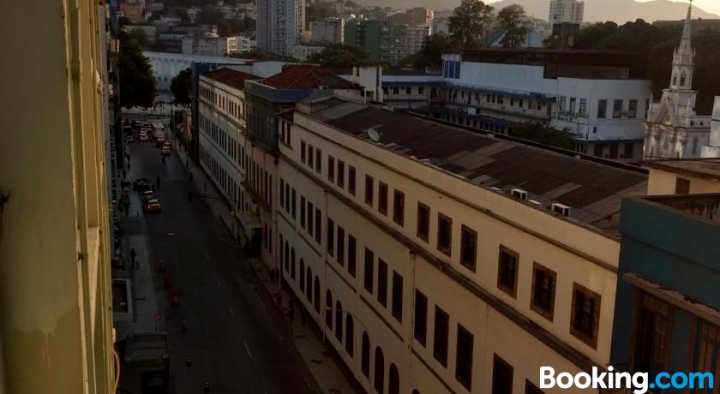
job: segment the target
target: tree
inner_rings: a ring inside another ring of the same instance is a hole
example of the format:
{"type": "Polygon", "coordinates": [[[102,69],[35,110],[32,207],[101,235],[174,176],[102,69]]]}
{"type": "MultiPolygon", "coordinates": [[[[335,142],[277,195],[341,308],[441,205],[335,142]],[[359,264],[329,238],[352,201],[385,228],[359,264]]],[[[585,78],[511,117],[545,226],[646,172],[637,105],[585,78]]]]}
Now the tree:
{"type": "Polygon", "coordinates": [[[224,18],[223,14],[218,10],[206,8],[201,11],[198,15],[197,21],[200,24],[218,25],[224,18]]]}
{"type": "Polygon", "coordinates": [[[249,51],[238,53],[234,53],[229,55],[229,57],[251,59],[262,61],[267,61],[272,60],[276,61],[297,62],[297,60],[289,56],[280,55],[270,52],[265,51],[259,48],[256,48],[249,51]]]}
{"type": "Polygon", "coordinates": [[[369,54],[364,48],[343,44],[334,44],[327,47],[320,52],[309,57],[307,62],[314,63],[318,63],[324,67],[339,68],[347,68],[355,66],[366,66],[374,64],[369,54]]]}
{"type": "Polygon", "coordinates": [[[505,48],[518,48],[524,43],[528,34],[531,30],[530,23],[524,8],[518,4],[513,4],[501,9],[498,13],[497,19],[501,27],[506,31],[500,43],[505,48]]]}
{"type": "Polygon", "coordinates": [[[134,40],[129,39],[127,34],[119,33],[120,43],[120,51],[118,60],[120,100],[122,106],[143,106],[148,107],[153,105],[156,93],[154,76],[148,59],[142,54],[142,50],[134,40]]]}
{"type": "Polygon", "coordinates": [[[513,125],[509,134],[509,135],[513,137],[524,139],[547,145],[565,149],[573,149],[575,143],[571,135],[566,131],[559,131],[543,124],[535,123],[521,123],[513,125]]]}
{"type": "Polygon", "coordinates": [[[471,48],[486,44],[487,33],[492,19],[494,9],[480,0],[461,0],[460,5],[454,9],[453,15],[449,17],[449,30],[452,41],[457,45],[463,48],[471,48]]]}
{"type": "Polygon", "coordinates": [[[192,101],[190,95],[192,87],[192,73],[190,68],[189,68],[182,71],[176,76],[172,79],[170,88],[173,94],[176,103],[181,104],[188,104],[192,101]]]}
{"type": "Polygon", "coordinates": [[[128,34],[128,39],[134,41],[137,46],[139,46],[143,51],[149,47],[149,39],[144,29],[138,28],[133,28],[128,34]]]}
{"type": "Polygon", "coordinates": [[[414,67],[418,69],[434,68],[438,69],[442,67],[442,55],[451,52],[455,49],[449,37],[443,33],[438,33],[425,38],[422,48],[415,56],[414,67]]]}

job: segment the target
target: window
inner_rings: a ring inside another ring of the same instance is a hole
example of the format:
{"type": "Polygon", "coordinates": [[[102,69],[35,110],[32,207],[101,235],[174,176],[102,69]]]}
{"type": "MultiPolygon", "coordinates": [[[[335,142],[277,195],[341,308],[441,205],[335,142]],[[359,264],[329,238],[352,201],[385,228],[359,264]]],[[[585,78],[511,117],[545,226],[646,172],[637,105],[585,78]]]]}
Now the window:
{"type": "Polygon", "coordinates": [[[428,242],[429,236],[430,214],[430,208],[422,203],[418,202],[417,213],[417,236],[424,241],[428,242]]]}
{"type": "Polygon", "coordinates": [[[452,219],[449,218],[441,213],[438,213],[438,226],[437,245],[437,249],[443,253],[449,256],[451,255],[452,227],[452,219]]]}
{"type": "Polygon", "coordinates": [[[679,178],[676,178],[675,190],[675,194],[680,195],[688,195],[690,192],[690,180],[678,177],[679,178]]]}
{"type": "Polygon", "coordinates": [[[313,214],[314,208],[313,204],[309,201],[308,201],[307,222],[308,222],[307,229],[308,232],[312,237],[313,233],[314,226],[313,219],[313,214]]]}
{"type": "Polygon", "coordinates": [[[525,393],[526,394],[544,394],[542,390],[538,388],[538,387],[528,380],[526,380],[525,393]]]}
{"type": "Polygon", "coordinates": [[[449,318],[448,314],[438,307],[436,305],[435,310],[435,316],[433,352],[434,358],[442,365],[446,367],[447,363],[448,337],[448,330],[449,318]]]}
{"type": "Polygon", "coordinates": [[[561,113],[566,111],[566,105],[567,99],[565,96],[561,96],[559,105],[561,113]]]}
{"type": "Polygon", "coordinates": [[[333,157],[329,155],[328,156],[328,179],[329,181],[334,183],[335,179],[335,161],[333,157]]]}
{"type": "Polygon", "coordinates": [[[367,291],[371,293],[373,292],[374,268],[374,253],[367,248],[365,248],[364,263],[364,286],[367,291]]]}
{"type": "Polygon", "coordinates": [[[343,228],[338,225],[337,230],[337,255],[336,257],[338,262],[341,266],[344,265],[345,257],[345,232],[343,228]]]}
{"type": "Polygon", "coordinates": [[[306,159],[306,144],[304,140],[301,140],[301,150],[300,148],[301,154],[301,162],[304,163],[305,163],[306,159]]]}
{"type": "Polygon", "coordinates": [[[410,95],[411,93],[411,87],[406,87],[405,90],[406,95],[410,95]]]}
{"type": "Polygon", "coordinates": [[[517,253],[501,245],[499,255],[498,280],[498,288],[504,291],[514,298],[516,296],[518,269],[518,263],[519,257],[517,253]]]}
{"type": "Polygon", "coordinates": [[[668,369],[667,349],[670,344],[672,333],[671,313],[672,309],[667,303],[642,291],[638,297],[640,306],[637,312],[637,321],[635,329],[635,348],[633,360],[633,370],[655,373],[668,369]]]}
{"type": "Polygon", "coordinates": [[[400,384],[399,373],[397,368],[395,364],[391,364],[389,370],[389,377],[388,394],[399,394],[400,390],[399,391],[400,384]]]}
{"type": "Polygon", "coordinates": [[[332,331],[333,315],[332,311],[333,313],[332,295],[329,289],[326,292],[325,319],[325,323],[331,332],[332,331]]]}
{"type": "Polygon", "coordinates": [[[400,225],[404,225],[404,193],[395,189],[394,193],[393,212],[393,221],[400,225]]]}
{"type": "Polygon", "coordinates": [[[374,196],[374,181],[372,177],[368,175],[366,175],[365,182],[365,202],[370,206],[374,205],[373,204],[374,196]]]}
{"type": "Polygon", "coordinates": [[[327,222],[327,238],[326,243],[327,241],[327,252],[330,256],[334,255],[334,233],[335,229],[334,225],[334,221],[328,217],[327,222]]]}
{"type": "Polygon", "coordinates": [[[340,300],[337,300],[335,306],[335,335],[338,342],[342,342],[343,338],[343,323],[342,319],[343,313],[343,309],[340,300]]]}
{"type": "Polygon", "coordinates": [[[461,228],[461,264],[473,272],[475,272],[476,266],[477,240],[477,232],[464,225],[461,228]]]}
{"type": "Polygon", "coordinates": [[[376,347],[375,353],[374,376],[374,388],[378,393],[383,394],[384,392],[384,371],[385,373],[384,364],[384,358],[383,353],[380,347],[376,347]]]}
{"type": "Polygon", "coordinates": [[[378,210],[381,214],[386,215],[388,207],[388,187],[384,182],[379,182],[378,187],[378,210]]]}
{"type": "Polygon", "coordinates": [[[533,275],[531,303],[531,309],[543,316],[551,321],[553,321],[555,288],[556,284],[556,273],[540,264],[534,262],[533,269],[533,275]]]}
{"type": "Polygon", "coordinates": [[[613,119],[617,119],[622,118],[623,100],[619,99],[617,99],[613,101],[613,119]]]}
{"type": "Polygon", "coordinates": [[[632,143],[625,143],[624,148],[624,158],[628,159],[633,157],[633,155],[634,147],[632,143]]]}
{"type": "Polygon", "coordinates": [[[601,299],[600,295],[574,282],[573,291],[572,312],[570,333],[593,348],[597,346],[597,340],[601,299]]]}
{"type": "Polygon", "coordinates": [[[392,314],[398,322],[402,322],[403,301],[403,277],[399,274],[393,270],[392,293],[392,314]]]}
{"type": "Polygon", "coordinates": [[[314,149],[312,145],[308,145],[308,161],[307,163],[310,168],[313,168],[314,164],[314,149]]]}
{"type": "Polygon", "coordinates": [[[369,378],[370,366],[370,360],[369,356],[370,348],[369,339],[367,333],[363,332],[362,338],[361,357],[361,370],[365,377],[369,378]]]}
{"type": "Polygon", "coordinates": [[[496,354],[494,356],[492,384],[492,394],[512,394],[513,378],[513,368],[496,354]]]}
{"type": "Polygon", "coordinates": [[[300,202],[300,216],[301,228],[305,228],[306,217],[305,212],[306,207],[305,198],[301,195],[300,202]]]}
{"type": "Polygon", "coordinates": [[[420,343],[424,346],[426,345],[427,327],[427,305],[428,301],[426,296],[418,290],[415,291],[414,332],[414,338],[420,343]]]}
{"type": "Polygon", "coordinates": [[[569,111],[571,114],[575,114],[576,112],[576,98],[572,97],[571,97],[569,101],[569,111]]]}
{"type": "Polygon", "coordinates": [[[638,101],[635,99],[631,99],[630,101],[629,99],[628,113],[628,117],[631,118],[636,118],[637,116],[637,111],[638,101]]]}
{"type": "Polygon", "coordinates": [[[344,188],[345,178],[345,166],[343,161],[339,160],[338,159],[337,168],[337,181],[338,187],[343,188],[344,188]]]}
{"type": "Polygon", "coordinates": [[[462,325],[458,324],[457,329],[456,356],[456,370],[455,377],[463,386],[471,391],[472,379],[473,355],[474,338],[472,334],[466,329],[462,325]]]}
{"type": "Polygon", "coordinates": [[[295,219],[296,213],[296,191],[293,187],[292,192],[292,200],[291,204],[292,214],[293,219],[295,219]]]}
{"type": "Polygon", "coordinates": [[[315,169],[318,174],[321,174],[322,172],[322,153],[320,149],[318,148],[316,148],[316,165],[315,169]]]}
{"type": "Polygon", "coordinates": [[[321,237],[322,231],[321,226],[322,220],[321,222],[322,216],[321,212],[317,207],[315,210],[315,235],[314,233],[315,241],[319,244],[321,244],[321,237]]]}
{"type": "Polygon", "coordinates": [[[349,274],[354,278],[356,274],[356,239],[352,235],[348,234],[348,266],[347,266],[349,274]]]}
{"type": "Polygon", "coordinates": [[[345,349],[348,354],[352,359],[354,351],[354,322],[351,314],[346,314],[346,321],[345,326],[346,324],[345,335],[345,349]]]}
{"type": "Polygon", "coordinates": [[[399,93],[399,89],[398,87],[394,87],[393,90],[393,94],[398,95],[399,93]]]}
{"type": "Polygon", "coordinates": [[[349,165],[348,170],[348,190],[351,195],[355,195],[356,189],[356,171],[354,167],[349,165]]]}
{"type": "Polygon", "coordinates": [[[607,115],[607,101],[606,99],[602,99],[598,101],[597,119],[605,119],[607,115]]]}
{"type": "Polygon", "coordinates": [[[378,281],[377,298],[379,303],[385,307],[387,306],[387,292],[388,270],[387,263],[381,259],[378,259],[378,281]]]}

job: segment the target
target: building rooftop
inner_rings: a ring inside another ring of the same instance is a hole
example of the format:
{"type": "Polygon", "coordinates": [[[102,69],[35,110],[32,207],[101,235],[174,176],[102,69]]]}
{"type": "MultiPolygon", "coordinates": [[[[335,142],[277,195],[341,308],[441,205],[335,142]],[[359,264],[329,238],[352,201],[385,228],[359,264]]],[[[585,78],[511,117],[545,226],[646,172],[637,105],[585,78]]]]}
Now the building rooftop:
{"type": "Polygon", "coordinates": [[[573,152],[565,151],[559,152],[480,134],[413,116],[333,98],[310,104],[310,117],[360,138],[369,140],[368,129],[374,129],[381,135],[379,144],[386,149],[464,178],[473,184],[509,194],[512,188],[519,188],[528,192],[527,199],[539,202],[543,209],[548,209],[554,201],[571,207],[570,218],[613,233],[617,227],[622,196],[646,194],[647,176],[644,171],[627,166],[621,167],[584,159],[573,152]]]}
{"type": "Polygon", "coordinates": [[[720,194],[697,194],[691,195],[651,196],[644,197],[644,199],[666,206],[672,209],[716,223],[720,225],[720,194]]]}
{"type": "Polygon", "coordinates": [[[316,89],[320,88],[335,89],[353,89],[357,87],[350,82],[340,77],[328,69],[314,65],[293,65],[288,67],[281,72],[262,81],[262,84],[278,89],[316,89]]]}
{"type": "Polygon", "coordinates": [[[248,73],[242,72],[227,68],[221,68],[204,75],[207,77],[216,81],[235,88],[242,90],[245,88],[245,80],[255,80],[260,79],[260,77],[248,73]]]}
{"type": "Polygon", "coordinates": [[[649,161],[642,163],[646,166],[652,168],[680,174],[684,174],[699,177],[716,181],[720,181],[720,159],[681,159],[677,160],[661,160],[649,161]]]}

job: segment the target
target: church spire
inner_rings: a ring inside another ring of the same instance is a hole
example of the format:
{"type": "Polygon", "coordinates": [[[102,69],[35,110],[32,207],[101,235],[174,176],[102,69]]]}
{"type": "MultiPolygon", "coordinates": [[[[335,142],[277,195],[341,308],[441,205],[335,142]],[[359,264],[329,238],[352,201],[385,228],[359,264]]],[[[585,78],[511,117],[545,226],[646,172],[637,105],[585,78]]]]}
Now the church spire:
{"type": "Polygon", "coordinates": [[[690,0],[686,18],[684,24],[682,36],[680,44],[675,50],[673,58],[673,69],[670,89],[690,90],[692,86],[692,77],[694,65],[693,59],[694,55],[691,39],[692,0],[690,0]]]}

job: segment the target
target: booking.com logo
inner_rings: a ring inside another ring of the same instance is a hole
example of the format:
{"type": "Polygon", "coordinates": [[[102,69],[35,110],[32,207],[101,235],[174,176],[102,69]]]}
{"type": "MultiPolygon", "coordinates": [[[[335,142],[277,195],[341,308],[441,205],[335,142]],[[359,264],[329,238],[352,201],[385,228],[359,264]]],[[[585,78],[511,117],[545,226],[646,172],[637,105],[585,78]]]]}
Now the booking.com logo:
{"type": "Polygon", "coordinates": [[[557,387],[563,389],[575,388],[584,389],[630,389],[636,394],[643,394],[654,389],[666,390],[671,389],[675,390],[692,389],[714,389],[715,378],[711,372],[659,372],[651,379],[649,374],[644,372],[615,372],[613,367],[609,366],[607,371],[600,371],[597,367],[593,367],[591,372],[582,372],[574,374],[566,372],[561,372],[556,375],[555,369],[544,365],[540,370],[540,389],[549,389],[557,387]]]}

